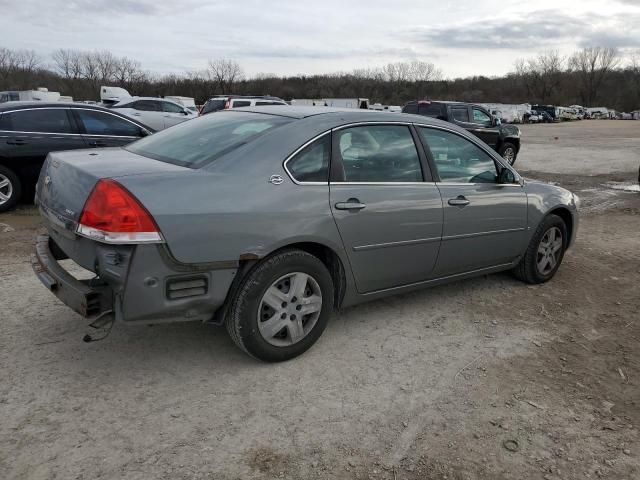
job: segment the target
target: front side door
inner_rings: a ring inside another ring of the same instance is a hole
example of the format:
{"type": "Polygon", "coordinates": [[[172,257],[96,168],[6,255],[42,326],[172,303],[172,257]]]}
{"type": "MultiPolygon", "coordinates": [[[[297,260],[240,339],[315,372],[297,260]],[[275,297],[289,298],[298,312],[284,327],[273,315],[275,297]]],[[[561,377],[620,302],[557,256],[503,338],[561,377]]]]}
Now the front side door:
{"type": "Polygon", "coordinates": [[[166,101],[160,102],[161,106],[164,116],[164,127],[167,128],[177,124],[185,121],[191,118],[188,114],[185,114],[185,109],[174,103],[166,101]]]}
{"type": "Polygon", "coordinates": [[[416,146],[410,125],[356,125],[355,126],[334,130],[333,135],[330,201],[332,212],[343,242],[359,293],[366,293],[422,281],[429,278],[436,262],[442,229],[442,204],[440,194],[431,177],[423,155],[422,146],[416,146]]]}
{"type": "Polygon", "coordinates": [[[78,132],[67,108],[35,108],[17,110],[3,113],[2,130],[0,134],[0,140],[3,144],[3,153],[12,168],[30,177],[37,178],[41,167],[48,153],[56,151],[77,149],[85,147],[82,137],[78,132]]]}
{"type": "Polygon", "coordinates": [[[437,185],[442,195],[444,216],[442,242],[435,272],[438,277],[461,273],[510,263],[523,253],[526,247],[527,197],[520,183],[498,184],[498,169],[507,168],[476,143],[463,136],[448,130],[432,127],[421,126],[416,129],[430,155],[438,177],[437,185]]]}
{"type": "Polygon", "coordinates": [[[155,100],[138,100],[132,104],[131,113],[126,113],[139,121],[155,130],[161,130],[165,128],[164,113],[161,108],[160,102],[155,100]]]}
{"type": "Polygon", "coordinates": [[[116,115],[98,110],[78,108],[72,110],[77,119],[81,129],[85,143],[87,147],[116,147],[125,145],[142,137],[144,133],[139,126],[128,120],[116,115]]]}

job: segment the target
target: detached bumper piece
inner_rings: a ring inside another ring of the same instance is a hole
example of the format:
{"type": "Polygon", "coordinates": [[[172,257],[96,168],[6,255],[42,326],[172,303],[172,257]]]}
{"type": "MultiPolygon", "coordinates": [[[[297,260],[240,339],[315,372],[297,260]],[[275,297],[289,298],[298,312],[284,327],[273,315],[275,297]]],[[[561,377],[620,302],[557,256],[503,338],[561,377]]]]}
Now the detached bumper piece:
{"type": "Polygon", "coordinates": [[[65,304],[84,317],[94,319],[106,312],[112,310],[113,300],[113,293],[110,287],[98,278],[86,280],[78,280],[63,268],[57,261],[51,247],[49,235],[40,235],[36,241],[36,253],[32,257],[32,267],[39,280],[57,297],[65,304]]]}

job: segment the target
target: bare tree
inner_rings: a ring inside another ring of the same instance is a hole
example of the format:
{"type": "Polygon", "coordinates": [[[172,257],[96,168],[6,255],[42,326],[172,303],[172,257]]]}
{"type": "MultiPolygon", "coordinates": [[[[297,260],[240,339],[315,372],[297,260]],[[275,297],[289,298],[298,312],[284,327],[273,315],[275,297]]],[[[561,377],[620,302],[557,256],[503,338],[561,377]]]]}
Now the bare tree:
{"type": "Polygon", "coordinates": [[[614,48],[598,47],[589,47],[575,53],[571,56],[569,63],[570,67],[575,71],[579,80],[580,88],[580,93],[584,106],[593,106],[603,81],[608,74],[618,66],[619,62],[619,54],[618,50],[614,48]]]}
{"type": "Polygon", "coordinates": [[[223,94],[231,94],[234,84],[243,79],[244,75],[241,66],[236,61],[227,59],[219,59],[215,60],[209,60],[207,73],[210,80],[215,83],[217,89],[223,94]]]}
{"type": "Polygon", "coordinates": [[[57,49],[52,55],[54,71],[58,73],[69,90],[72,96],[76,97],[80,84],[79,79],[82,79],[83,69],[82,52],[70,49],[57,49]]]}
{"type": "Polygon", "coordinates": [[[565,58],[556,50],[550,50],[541,53],[534,57],[526,60],[517,60],[515,66],[517,75],[525,86],[528,94],[542,103],[548,102],[556,92],[561,82],[565,64],[565,58]]]}

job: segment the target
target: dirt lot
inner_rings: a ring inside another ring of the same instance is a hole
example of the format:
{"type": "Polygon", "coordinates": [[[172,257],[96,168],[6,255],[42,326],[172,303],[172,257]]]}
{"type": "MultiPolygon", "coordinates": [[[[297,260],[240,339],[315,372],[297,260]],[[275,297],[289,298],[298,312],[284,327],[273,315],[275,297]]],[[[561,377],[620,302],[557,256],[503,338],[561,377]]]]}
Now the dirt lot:
{"type": "Polygon", "coordinates": [[[517,165],[527,176],[556,182],[577,192],[584,199],[579,238],[553,282],[540,286],[526,286],[506,274],[494,275],[350,308],[336,314],[319,343],[300,359],[277,365],[258,364],[234,347],[223,329],[197,324],[115,328],[105,340],[87,345],[80,340],[88,330],[82,320],[43,288],[31,272],[28,255],[39,222],[33,207],[0,216],[0,475],[7,479],[235,479],[258,478],[321,479],[640,479],[640,194],[611,188],[636,179],[640,156],[640,122],[586,121],[569,124],[524,126],[524,151],[517,165]]]}

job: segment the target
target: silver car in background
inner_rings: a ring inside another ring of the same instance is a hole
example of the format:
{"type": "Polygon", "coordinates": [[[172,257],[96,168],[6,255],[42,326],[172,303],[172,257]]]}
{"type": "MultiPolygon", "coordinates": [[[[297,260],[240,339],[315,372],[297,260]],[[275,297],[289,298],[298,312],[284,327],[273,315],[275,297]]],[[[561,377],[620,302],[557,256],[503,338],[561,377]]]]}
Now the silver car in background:
{"type": "Polygon", "coordinates": [[[544,283],[553,277],[578,231],[577,196],[559,187],[523,179],[500,156],[474,136],[452,124],[420,116],[327,108],[275,106],[223,111],[202,117],[120,148],[51,154],[42,170],[36,197],[48,234],[38,238],[33,268],[43,284],[74,310],[91,319],[106,317],[127,324],[197,320],[225,325],[235,343],[247,353],[265,361],[283,361],[303,353],[321,336],[333,309],[464,278],[510,269],[527,283],[544,283]],[[76,280],[57,261],[67,257],[96,274],[92,280],[76,280]]]}
{"type": "Polygon", "coordinates": [[[144,124],[157,131],[173,126],[188,120],[195,119],[198,115],[197,109],[192,110],[176,102],[165,99],[153,97],[131,97],[124,99],[110,107],[120,113],[136,120],[144,124]]]}

